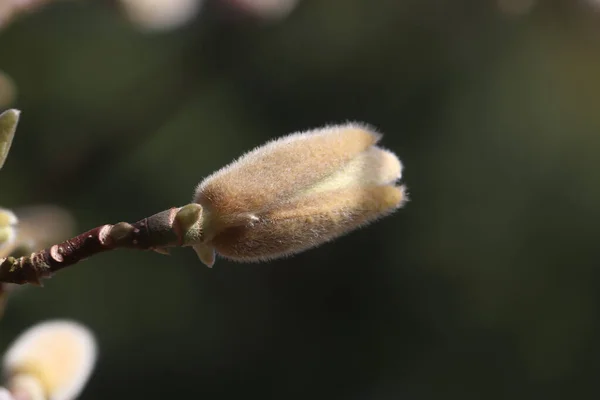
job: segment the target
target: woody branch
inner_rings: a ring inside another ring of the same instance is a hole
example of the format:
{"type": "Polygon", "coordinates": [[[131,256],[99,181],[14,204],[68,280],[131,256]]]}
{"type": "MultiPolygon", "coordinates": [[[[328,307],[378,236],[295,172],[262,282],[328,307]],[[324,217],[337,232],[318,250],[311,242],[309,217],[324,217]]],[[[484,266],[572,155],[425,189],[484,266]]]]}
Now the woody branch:
{"type": "Polygon", "coordinates": [[[12,257],[0,258],[0,283],[30,284],[41,285],[41,279],[50,277],[55,272],[99,253],[119,248],[129,248],[143,250],[153,250],[164,253],[168,247],[183,246],[198,239],[201,233],[200,220],[202,209],[198,204],[189,204],[183,207],[166,210],[132,224],[123,222],[112,225],[108,224],[97,227],[61,243],[23,257],[17,258],[12,257]]]}

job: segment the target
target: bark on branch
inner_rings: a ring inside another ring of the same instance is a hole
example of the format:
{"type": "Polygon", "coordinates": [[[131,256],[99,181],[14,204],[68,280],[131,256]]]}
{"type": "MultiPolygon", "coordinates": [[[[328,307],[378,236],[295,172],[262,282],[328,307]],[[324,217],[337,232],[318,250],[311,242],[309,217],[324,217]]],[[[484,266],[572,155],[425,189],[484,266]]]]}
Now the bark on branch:
{"type": "Polygon", "coordinates": [[[12,257],[0,258],[0,282],[7,283],[23,284],[28,283],[41,286],[41,279],[51,277],[55,272],[79,262],[96,254],[119,248],[129,248],[143,250],[154,250],[164,254],[169,247],[190,245],[201,237],[200,221],[202,210],[198,204],[189,204],[180,208],[172,208],[141,220],[133,224],[122,222],[112,225],[108,224],[97,227],[61,243],[23,257],[17,258],[12,257]]]}

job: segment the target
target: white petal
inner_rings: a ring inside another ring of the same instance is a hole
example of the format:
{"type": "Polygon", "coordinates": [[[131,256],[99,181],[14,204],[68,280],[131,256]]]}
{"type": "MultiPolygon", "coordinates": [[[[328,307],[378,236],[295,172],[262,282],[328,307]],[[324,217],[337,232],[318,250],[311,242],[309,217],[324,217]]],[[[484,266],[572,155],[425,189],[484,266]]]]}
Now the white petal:
{"type": "Polygon", "coordinates": [[[17,338],[4,356],[3,369],[8,376],[31,375],[39,380],[49,399],[54,400],[70,400],[76,397],[85,385],[91,373],[96,360],[96,343],[94,337],[88,329],[78,323],[67,321],[57,320],[39,324],[31,328],[17,338]]]}

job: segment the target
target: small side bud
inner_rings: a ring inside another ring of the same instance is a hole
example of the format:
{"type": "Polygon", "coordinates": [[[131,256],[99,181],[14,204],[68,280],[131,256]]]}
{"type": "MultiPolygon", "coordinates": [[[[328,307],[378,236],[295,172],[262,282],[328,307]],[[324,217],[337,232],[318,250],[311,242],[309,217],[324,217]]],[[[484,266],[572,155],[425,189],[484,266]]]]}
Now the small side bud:
{"type": "Polygon", "coordinates": [[[4,356],[3,365],[4,374],[7,379],[9,389],[14,393],[19,390],[28,392],[31,399],[38,400],[33,395],[38,388],[42,394],[40,399],[63,400],[70,400],[77,397],[87,381],[91,373],[96,360],[96,342],[91,332],[80,324],[69,321],[51,321],[36,325],[21,335],[10,347],[4,356]]]}
{"type": "Polygon", "coordinates": [[[203,218],[203,209],[201,205],[193,203],[181,207],[175,216],[174,223],[174,229],[177,235],[180,239],[180,242],[183,246],[195,244],[200,242],[202,238],[202,232],[203,228],[202,224],[203,218]]]}
{"type": "Polygon", "coordinates": [[[108,235],[112,241],[118,244],[124,243],[128,243],[133,236],[136,229],[130,224],[125,222],[119,222],[111,227],[108,235]]]}
{"type": "Polygon", "coordinates": [[[19,120],[20,114],[20,110],[11,109],[0,114],[0,169],[2,168],[6,159],[8,155],[19,120]]]}

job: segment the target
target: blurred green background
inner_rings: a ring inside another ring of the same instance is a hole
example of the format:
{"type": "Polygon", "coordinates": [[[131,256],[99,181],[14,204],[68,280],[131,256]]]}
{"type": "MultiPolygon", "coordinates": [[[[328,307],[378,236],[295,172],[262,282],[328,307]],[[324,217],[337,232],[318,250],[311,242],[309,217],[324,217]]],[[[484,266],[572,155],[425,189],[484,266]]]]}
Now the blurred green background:
{"type": "Polygon", "coordinates": [[[585,1],[453,0],[303,0],[287,19],[269,22],[242,16],[209,0],[192,23],[169,33],[143,33],[108,1],[58,2],[17,20],[0,34],[0,67],[17,82],[19,93],[14,106],[24,111],[10,157],[0,175],[0,200],[5,208],[50,202],[71,210],[81,231],[107,222],[134,221],[164,209],[189,203],[196,184],[205,176],[251,148],[285,133],[348,120],[366,121],[385,133],[383,144],[402,158],[411,202],[395,215],[322,247],[285,260],[255,265],[234,264],[220,258],[212,271],[202,266],[192,250],[178,250],[169,258],[153,253],[122,251],[100,255],[58,274],[41,289],[27,288],[12,297],[0,328],[0,350],[35,321],[52,318],[74,318],[90,326],[98,336],[101,352],[97,369],[82,399],[258,398],[269,399],[597,399],[600,357],[600,9],[585,1]]]}

